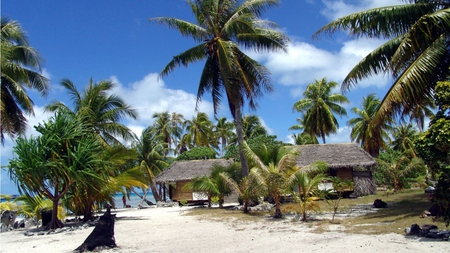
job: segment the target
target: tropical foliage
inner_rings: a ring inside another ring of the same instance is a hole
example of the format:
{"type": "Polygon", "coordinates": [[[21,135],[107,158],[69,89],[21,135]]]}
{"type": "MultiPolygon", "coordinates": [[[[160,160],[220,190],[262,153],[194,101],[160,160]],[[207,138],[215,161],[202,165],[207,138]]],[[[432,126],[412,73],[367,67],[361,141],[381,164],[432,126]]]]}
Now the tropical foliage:
{"type": "Polygon", "coordinates": [[[21,193],[23,192],[31,197],[38,196],[46,197],[53,202],[52,219],[47,229],[52,229],[64,226],[57,218],[59,202],[69,191],[73,187],[80,189],[89,188],[89,182],[84,179],[88,178],[100,181],[104,180],[103,175],[96,173],[95,169],[100,168],[106,165],[100,158],[102,151],[101,145],[98,140],[79,119],[72,116],[66,111],[58,111],[49,121],[36,127],[36,130],[42,135],[34,138],[18,138],[14,150],[17,155],[17,157],[10,160],[8,167],[11,178],[17,185],[21,193]]]}
{"type": "Polygon", "coordinates": [[[62,102],[56,101],[45,107],[47,111],[55,111],[59,109],[63,109],[71,111],[75,114],[91,127],[91,128],[105,144],[118,145],[122,145],[117,137],[130,141],[134,140],[134,134],[120,121],[127,118],[138,119],[137,111],[127,104],[117,95],[109,94],[116,85],[110,81],[103,81],[96,83],[91,79],[84,92],[80,94],[75,85],[69,79],[65,79],[60,83],[67,91],[70,96],[73,103],[73,111],[62,102]]]}
{"type": "Polygon", "coordinates": [[[348,31],[351,36],[388,39],[385,43],[370,53],[353,68],[344,80],[341,88],[345,91],[349,89],[360,81],[380,73],[391,75],[394,81],[387,93],[382,100],[373,119],[374,126],[381,126],[396,115],[406,112],[413,112],[415,108],[427,108],[433,98],[433,92],[437,81],[445,80],[449,73],[450,60],[447,42],[449,38],[448,33],[450,26],[450,10],[446,1],[424,0],[404,0],[405,4],[375,8],[354,13],[335,20],[321,28],[313,37],[317,38],[322,33],[332,34],[340,30],[348,31]]]}
{"type": "Polygon", "coordinates": [[[422,157],[427,165],[431,170],[434,175],[439,176],[439,180],[437,185],[434,199],[441,209],[444,219],[447,225],[450,223],[450,196],[449,192],[450,180],[450,120],[450,82],[446,81],[447,82],[439,82],[436,88],[435,97],[438,110],[435,116],[431,118],[431,121],[426,132],[422,134],[415,144],[418,151],[419,156],[422,157]]]}
{"type": "Polygon", "coordinates": [[[359,143],[364,150],[374,157],[378,157],[380,149],[386,149],[389,138],[388,131],[390,128],[390,121],[381,123],[383,125],[376,125],[374,122],[374,117],[377,111],[380,104],[380,101],[373,93],[363,98],[362,104],[362,108],[353,107],[351,112],[356,113],[357,117],[351,119],[346,123],[352,127],[351,136],[351,141],[355,141],[359,143]]]}
{"type": "Polygon", "coordinates": [[[40,73],[42,60],[38,52],[30,46],[26,37],[26,33],[18,22],[9,20],[3,16],[1,19],[1,82],[1,110],[0,141],[4,145],[5,134],[13,138],[23,133],[27,127],[25,114],[34,115],[33,102],[27,93],[27,89],[36,89],[43,97],[47,95],[49,84],[49,80],[40,73]]]}
{"type": "Polygon", "coordinates": [[[250,50],[263,51],[286,50],[287,37],[277,30],[271,29],[277,25],[272,22],[260,19],[261,15],[268,9],[278,4],[279,0],[246,0],[242,2],[231,0],[220,1],[216,0],[193,1],[188,0],[195,18],[196,24],[186,21],[174,18],[165,17],[153,18],[149,21],[169,26],[167,27],[178,30],[181,34],[192,38],[199,44],[173,57],[159,75],[166,76],[176,68],[182,65],[186,66],[201,60],[206,60],[200,79],[197,97],[197,106],[205,92],[211,92],[214,106],[214,112],[218,111],[223,95],[225,93],[232,116],[236,120],[238,141],[241,150],[240,155],[243,175],[248,175],[249,169],[242,148],[244,139],[241,118],[241,111],[246,100],[251,108],[256,108],[256,99],[266,92],[270,92],[273,88],[269,78],[269,71],[262,65],[245,54],[239,47],[241,45],[250,50]]]}
{"type": "Polygon", "coordinates": [[[346,110],[340,104],[349,102],[345,96],[337,93],[331,94],[333,88],[336,88],[338,84],[335,82],[328,82],[326,78],[319,79],[321,80],[316,79],[314,83],[309,84],[303,94],[304,98],[299,100],[294,104],[293,109],[302,114],[303,118],[301,121],[302,125],[297,125],[296,128],[303,127],[303,131],[311,136],[316,136],[322,138],[323,143],[325,143],[325,137],[332,133],[335,133],[339,127],[335,114],[342,116],[346,116],[347,114],[346,110]]]}

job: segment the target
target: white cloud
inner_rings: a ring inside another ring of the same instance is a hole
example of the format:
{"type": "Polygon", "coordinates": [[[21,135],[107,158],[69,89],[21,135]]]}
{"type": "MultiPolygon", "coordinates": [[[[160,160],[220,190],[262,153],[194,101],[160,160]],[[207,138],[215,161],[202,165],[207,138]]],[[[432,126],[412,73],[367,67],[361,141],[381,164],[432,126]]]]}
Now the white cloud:
{"type": "MultiPolygon", "coordinates": [[[[167,111],[181,113],[186,119],[190,119],[195,113],[196,95],[180,90],[170,89],[166,87],[163,80],[158,79],[158,73],[150,73],[141,80],[133,83],[127,86],[122,85],[118,78],[114,76],[109,79],[118,84],[113,91],[114,94],[118,94],[125,102],[137,110],[139,114],[139,119],[136,121],[129,121],[129,125],[133,131],[139,136],[144,128],[154,123],[152,116],[154,113],[167,111]]],[[[203,100],[199,106],[199,111],[207,113],[210,118],[213,118],[213,107],[211,103],[203,100]]]]}
{"type": "Polygon", "coordinates": [[[326,138],[326,142],[329,143],[347,143],[351,142],[350,133],[351,135],[351,127],[347,126],[345,126],[339,128],[336,133],[331,135],[326,138]]]}
{"type": "Polygon", "coordinates": [[[404,4],[404,2],[397,0],[361,0],[357,1],[341,0],[338,1],[334,0],[322,0],[323,4],[327,7],[320,13],[330,20],[334,20],[353,13],[361,11],[379,7],[396,5],[400,4],[404,4]]]}
{"type": "MultiPolygon", "coordinates": [[[[313,45],[299,41],[295,41],[289,46],[287,54],[278,52],[263,54],[252,54],[251,57],[262,62],[271,72],[277,83],[292,87],[291,94],[295,97],[299,97],[303,92],[306,85],[313,82],[317,79],[325,77],[330,81],[334,81],[341,83],[353,67],[365,56],[383,43],[383,40],[361,38],[359,39],[343,42],[340,50],[333,52],[318,48],[313,45]]],[[[384,87],[387,83],[387,79],[382,76],[376,76],[359,82],[359,86],[364,87],[372,86],[379,87],[384,87]]]]}

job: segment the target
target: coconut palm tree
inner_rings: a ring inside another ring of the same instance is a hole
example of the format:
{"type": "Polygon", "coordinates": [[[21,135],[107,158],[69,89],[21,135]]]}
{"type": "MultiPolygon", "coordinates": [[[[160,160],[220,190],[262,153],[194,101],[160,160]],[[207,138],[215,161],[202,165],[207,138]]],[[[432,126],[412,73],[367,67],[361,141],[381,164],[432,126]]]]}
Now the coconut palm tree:
{"type": "MultiPolygon", "coordinates": [[[[296,145],[316,144],[319,144],[317,137],[315,134],[312,134],[312,135],[304,131],[300,132],[302,133],[297,134],[293,134],[291,135],[294,140],[296,145]]],[[[289,128],[289,130],[304,130],[303,118],[297,118],[297,120],[298,124],[294,125],[289,128]]]]}
{"type": "Polygon", "coordinates": [[[243,213],[249,213],[248,207],[251,200],[265,195],[266,190],[264,178],[254,169],[251,169],[248,175],[243,177],[238,181],[232,177],[232,176],[225,172],[220,173],[220,177],[224,180],[226,186],[233,189],[238,193],[240,201],[244,202],[243,203],[243,213]]]}
{"type": "Polygon", "coordinates": [[[146,181],[150,188],[156,201],[162,201],[162,197],[159,192],[154,178],[166,168],[168,167],[168,163],[165,159],[165,156],[167,148],[167,143],[161,142],[155,130],[156,126],[151,126],[145,129],[144,129],[140,138],[134,144],[137,150],[138,157],[139,163],[139,167],[145,176],[146,181]]]}
{"type": "MultiPolygon", "coordinates": [[[[268,131],[267,130],[263,125],[260,118],[256,115],[244,115],[242,119],[243,136],[245,141],[248,141],[249,139],[253,139],[259,136],[264,135],[268,135],[268,131]]],[[[238,136],[234,136],[234,138],[230,141],[230,145],[238,145],[238,136]]]]}
{"type": "Polygon", "coordinates": [[[214,137],[213,128],[213,123],[209,119],[206,113],[198,112],[197,115],[192,118],[192,120],[185,120],[186,130],[191,138],[192,146],[197,147],[217,147],[217,142],[214,137]]]}
{"type": "Polygon", "coordinates": [[[386,149],[386,142],[390,139],[387,132],[390,128],[389,122],[385,122],[381,125],[374,123],[374,118],[380,104],[380,100],[373,93],[363,98],[362,105],[362,109],[354,107],[350,110],[358,116],[355,118],[353,118],[348,121],[347,124],[352,127],[351,136],[351,141],[357,141],[361,146],[364,150],[374,157],[378,157],[380,149],[386,149]]]}
{"type": "Polygon", "coordinates": [[[397,158],[390,161],[386,161],[382,159],[377,159],[378,164],[383,167],[383,170],[390,179],[394,192],[402,189],[405,185],[406,180],[410,178],[409,174],[415,171],[425,171],[425,165],[422,159],[415,157],[411,159],[409,151],[405,151],[397,158]]]}
{"type": "Polygon", "coordinates": [[[221,157],[223,157],[226,146],[235,135],[233,131],[234,127],[234,123],[227,121],[226,117],[222,117],[218,119],[217,118],[217,123],[214,125],[213,130],[215,136],[219,141],[221,145],[221,157]]]}
{"type": "Polygon", "coordinates": [[[246,159],[242,149],[244,139],[241,120],[243,107],[246,100],[251,108],[255,109],[257,105],[256,99],[262,96],[264,92],[271,92],[273,88],[269,77],[270,73],[264,66],[252,59],[242,51],[239,46],[243,46],[247,49],[258,51],[286,50],[288,38],[273,28],[277,27],[275,23],[260,19],[261,15],[268,9],[279,4],[279,0],[246,0],[242,1],[230,0],[188,0],[196,20],[196,24],[179,19],[166,17],[153,18],[149,21],[168,26],[170,28],[178,30],[183,36],[191,37],[199,44],[173,57],[160,74],[161,78],[168,75],[177,67],[182,65],[186,66],[197,61],[206,60],[200,80],[197,96],[197,107],[205,92],[211,92],[214,106],[214,112],[217,113],[225,93],[231,113],[237,124],[237,133],[239,141],[241,162],[243,175],[247,175],[249,171],[246,159]]]}
{"type": "Polygon", "coordinates": [[[27,40],[25,31],[22,28],[19,23],[15,21],[11,21],[2,16],[1,21],[1,83],[1,109],[0,113],[1,117],[0,134],[1,134],[0,141],[4,144],[5,134],[13,138],[25,131],[27,121],[24,114],[34,115],[33,102],[26,92],[29,89],[35,89],[43,96],[47,95],[49,83],[48,79],[39,73],[41,70],[41,64],[42,60],[38,52],[30,46],[27,40]]]}
{"type": "MultiPolygon", "coordinates": [[[[94,132],[107,144],[121,145],[121,143],[117,138],[119,137],[127,141],[132,141],[135,137],[131,130],[119,121],[127,118],[138,119],[137,111],[123,101],[119,96],[115,95],[109,94],[116,85],[110,81],[102,81],[98,83],[93,83],[92,78],[83,93],[79,92],[74,84],[69,79],[65,79],[60,83],[68,92],[73,103],[73,108],[72,113],[75,114],[91,126],[94,132]]],[[[45,107],[47,111],[55,111],[61,108],[71,110],[66,105],[59,101],[55,101],[45,107]]]]}
{"type": "Polygon", "coordinates": [[[332,94],[331,95],[332,89],[336,88],[338,84],[332,81],[328,82],[326,78],[316,79],[314,83],[309,84],[303,94],[304,98],[299,100],[294,104],[293,109],[303,114],[303,118],[302,122],[304,127],[305,132],[311,135],[315,135],[322,138],[323,143],[325,143],[325,137],[331,133],[335,133],[339,127],[338,122],[334,114],[341,116],[346,116],[347,114],[346,109],[339,105],[341,103],[349,103],[349,100],[344,95],[336,93],[332,94]]]}
{"type": "Polygon", "coordinates": [[[245,148],[246,154],[251,162],[259,170],[257,170],[263,177],[265,181],[265,185],[267,188],[267,194],[274,199],[275,207],[275,211],[274,218],[282,218],[281,207],[281,198],[285,193],[288,187],[286,184],[289,176],[299,169],[296,165],[296,158],[299,154],[297,149],[292,147],[287,148],[280,145],[274,146],[268,149],[266,145],[263,144],[251,150],[246,144],[245,148]]]}
{"type": "Polygon", "coordinates": [[[162,142],[167,143],[167,155],[171,149],[176,153],[176,147],[183,131],[184,130],[185,122],[183,115],[175,112],[170,113],[167,111],[159,113],[154,113],[153,117],[155,120],[153,129],[158,135],[162,142]]]}
{"type": "Polygon", "coordinates": [[[327,178],[322,174],[311,175],[306,171],[299,170],[299,171],[291,176],[287,184],[293,187],[298,187],[300,190],[293,195],[299,204],[299,208],[301,215],[301,221],[307,221],[307,212],[314,210],[320,210],[320,207],[317,202],[320,198],[318,192],[317,194],[318,185],[327,178]]]}
{"type": "Polygon", "coordinates": [[[414,142],[419,138],[418,132],[416,128],[411,124],[401,124],[393,127],[391,131],[393,139],[393,140],[390,144],[393,149],[396,150],[403,152],[407,150],[410,150],[414,158],[415,156],[416,158],[416,154],[414,142]]]}
{"type": "Polygon", "coordinates": [[[425,105],[426,101],[433,100],[433,91],[437,81],[444,80],[448,77],[450,62],[448,43],[450,27],[450,11],[447,1],[429,0],[404,0],[405,4],[375,8],[351,14],[338,19],[326,25],[316,32],[313,37],[317,38],[320,34],[332,34],[340,30],[344,30],[357,37],[362,37],[388,39],[385,43],[370,53],[353,68],[344,80],[341,89],[345,92],[362,80],[381,73],[391,75],[394,80],[389,90],[382,100],[374,117],[373,121],[375,125],[380,125],[384,122],[388,121],[398,113],[410,111],[418,105],[425,105]]]}

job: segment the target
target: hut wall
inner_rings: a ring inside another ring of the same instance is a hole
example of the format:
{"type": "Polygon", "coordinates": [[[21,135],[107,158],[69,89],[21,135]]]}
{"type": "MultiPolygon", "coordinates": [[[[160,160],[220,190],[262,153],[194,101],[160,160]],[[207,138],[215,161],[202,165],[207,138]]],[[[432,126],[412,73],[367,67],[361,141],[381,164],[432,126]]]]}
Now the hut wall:
{"type": "Polygon", "coordinates": [[[340,178],[342,181],[347,180],[353,180],[353,173],[352,169],[348,168],[350,169],[341,169],[336,171],[336,176],[340,178]]]}
{"type": "Polygon", "coordinates": [[[172,200],[175,201],[180,201],[185,200],[189,201],[192,200],[192,193],[193,193],[190,189],[189,191],[183,190],[183,187],[190,181],[177,181],[176,183],[176,187],[177,188],[173,189],[172,200]]]}
{"type": "Polygon", "coordinates": [[[356,197],[376,194],[376,185],[373,179],[372,174],[370,171],[355,171],[353,172],[354,182],[354,193],[356,197]]]}

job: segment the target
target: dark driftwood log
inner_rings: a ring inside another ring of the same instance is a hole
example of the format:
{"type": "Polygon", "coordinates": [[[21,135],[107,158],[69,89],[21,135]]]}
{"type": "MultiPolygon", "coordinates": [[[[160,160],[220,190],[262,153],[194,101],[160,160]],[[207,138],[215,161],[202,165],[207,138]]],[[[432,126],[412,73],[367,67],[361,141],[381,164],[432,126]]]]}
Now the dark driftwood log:
{"type": "Polygon", "coordinates": [[[86,239],[83,244],[78,247],[74,252],[80,252],[91,251],[98,247],[103,247],[105,246],[111,248],[117,247],[116,246],[114,235],[114,229],[115,215],[111,215],[110,206],[108,206],[107,211],[104,215],[100,217],[98,224],[96,225],[94,229],[91,233],[86,239]]]}

